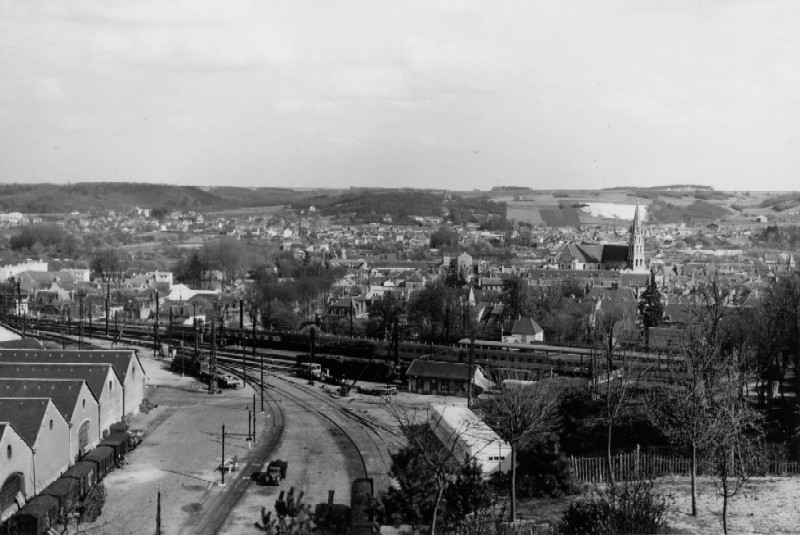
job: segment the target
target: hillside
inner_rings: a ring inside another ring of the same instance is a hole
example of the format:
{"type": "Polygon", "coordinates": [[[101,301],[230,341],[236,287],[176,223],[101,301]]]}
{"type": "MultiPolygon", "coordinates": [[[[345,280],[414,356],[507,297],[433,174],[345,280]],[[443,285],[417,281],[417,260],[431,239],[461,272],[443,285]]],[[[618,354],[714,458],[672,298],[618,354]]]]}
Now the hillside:
{"type": "Polygon", "coordinates": [[[25,185],[21,184],[0,185],[0,211],[16,211],[28,214],[46,214],[129,209],[133,207],[192,210],[201,212],[251,206],[267,206],[290,203],[309,196],[314,193],[275,188],[245,188],[229,187],[207,188],[158,184],[134,183],[78,183],[66,185],[46,184],[25,185]]]}
{"type": "Polygon", "coordinates": [[[503,220],[505,216],[505,203],[492,201],[485,196],[467,198],[439,191],[403,189],[399,190],[370,190],[358,188],[339,194],[318,195],[293,204],[293,208],[307,208],[313,205],[322,215],[349,219],[354,222],[367,223],[386,221],[390,219],[394,223],[413,224],[416,217],[440,217],[448,219],[456,224],[472,222],[481,223],[494,219],[503,220]]]}

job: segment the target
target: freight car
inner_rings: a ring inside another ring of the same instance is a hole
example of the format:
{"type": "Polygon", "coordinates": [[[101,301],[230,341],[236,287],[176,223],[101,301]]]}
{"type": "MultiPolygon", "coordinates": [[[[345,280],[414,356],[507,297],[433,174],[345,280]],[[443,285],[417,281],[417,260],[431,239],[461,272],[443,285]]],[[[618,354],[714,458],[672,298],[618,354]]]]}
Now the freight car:
{"type": "Polygon", "coordinates": [[[102,480],[113,468],[114,464],[122,460],[127,452],[130,444],[130,435],[126,432],[118,432],[111,435],[100,445],[86,455],[78,462],[10,517],[0,530],[3,535],[44,535],[57,525],[62,524],[70,517],[78,513],[81,522],[96,520],[100,513],[104,499],[102,488],[102,480]]]}

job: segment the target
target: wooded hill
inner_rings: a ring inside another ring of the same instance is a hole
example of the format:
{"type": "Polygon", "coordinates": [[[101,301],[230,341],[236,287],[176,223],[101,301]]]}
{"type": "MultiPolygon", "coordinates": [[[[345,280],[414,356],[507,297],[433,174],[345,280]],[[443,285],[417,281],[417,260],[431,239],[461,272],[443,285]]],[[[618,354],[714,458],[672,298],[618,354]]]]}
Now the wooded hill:
{"type": "Polygon", "coordinates": [[[159,184],[135,183],[100,183],[52,184],[12,184],[0,185],[0,211],[8,212],[13,211],[29,214],[48,214],[78,212],[98,212],[128,209],[135,207],[192,210],[202,212],[252,206],[268,206],[291,203],[318,193],[278,188],[257,188],[223,187],[207,188],[159,184]]]}

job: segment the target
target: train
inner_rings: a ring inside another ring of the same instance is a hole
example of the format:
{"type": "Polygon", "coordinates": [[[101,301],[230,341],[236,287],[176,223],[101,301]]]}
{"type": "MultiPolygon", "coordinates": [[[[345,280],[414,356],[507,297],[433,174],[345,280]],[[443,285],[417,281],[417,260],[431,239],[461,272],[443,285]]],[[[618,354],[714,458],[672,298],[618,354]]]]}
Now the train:
{"type": "MultiPolygon", "coordinates": [[[[509,370],[533,373],[538,375],[547,374],[588,377],[594,373],[600,351],[589,348],[577,348],[540,344],[522,344],[510,342],[475,340],[473,345],[475,362],[491,373],[496,371],[509,370]]],[[[396,356],[389,341],[344,337],[320,334],[314,337],[314,352],[318,355],[335,355],[360,360],[383,361],[393,366],[399,375],[417,358],[455,362],[467,362],[471,342],[466,338],[453,345],[433,345],[410,341],[399,343],[396,356]]],[[[312,338],[308,333],[258,330],[255,334],[256,348],[309,352],[311,348],[312,338]]],[[[173,325],[160,327],[160,341],[187,347],[194,342],[195,332],[192,326],[173,325]]],[[[242,344],[249,346],[253,345],[253,330],[227,327],[217,330],[215,338],[220,347],[242,344]]],[[[184,372],[202,376],[206,373],[204,361],[176,355],[173,367],[177,371],[182,365],[184,372]]],[[[153,325],[126,323],[119,328],[125,335],[153,339],[153,325]]],[[[206,347],[210,339],[208,326],[204,325],[197,332],[202,334],[201,346],[206,347]]],[[[654,356],[628,351],[629,360],[649,360],[654,356]]],[[[41,329],[52,330],[54,326],[46,324],[49,320],[30,320],[31,326],[39,325],[41,329]]],[[[95,321],[90,331],[96,334],[104,332],[104,323],[95,321]]],[[[78,331],[74,320],[70,329],[73,334],[78,331]]],[[[84,322],[84,333],[89,336],[89,329],[84,322]]]]}
{"type": "Polygon", "coordinates": [[[0,532],[4,535],[42,535],[48,533],[55,525],[68,523],[71,518],[77,516],[79,523],[95,521],[100,515],[105,499],[105,494],[102,484],[104,478],[122,463],[125,457],[138,442],[134,436],[126,431],[113,431],[99,445],[85,455],[58,478],[23,506],[0,527],[0,532]]]}

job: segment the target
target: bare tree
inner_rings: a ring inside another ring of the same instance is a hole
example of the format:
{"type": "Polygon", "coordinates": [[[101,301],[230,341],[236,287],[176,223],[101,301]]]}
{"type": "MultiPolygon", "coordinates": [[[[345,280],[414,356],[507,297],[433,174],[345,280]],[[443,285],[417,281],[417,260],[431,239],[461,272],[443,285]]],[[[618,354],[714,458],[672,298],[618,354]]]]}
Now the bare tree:
{"type": "Polygon", "coordinates": [[[510,486],[511,508],[511,521],[516,522],[516,457],[520,447],[525,445],[538,435],[551,427],[557,415],[559,396],[559,390],[554,382],[549,380],[540,381],[531,385],[513,379],[500,382],[493,394],[482,406],[484,420],[511,446],[511,481],[510,486]]]}
{"type": "Polygon", "coordinates": [[[612,452],[614,428],[624,413],[639,383],[649,371],[648,367],[638,366],[632,361],[626,362],[621,356],[619,347],[631,331],[628,327],[633,324],[636,312],[635,306],[630,307],[621,302],[610,306],[597,320],[605,338],[602,351],[603,355],[603,367],[593,369],[595,389],[594,395],[601,399],[601,418],[606,430],[606,465],[608,481],[612,486],[616,483],[613,471],[612,452]],[[598,375],[601,368],[604,373],[598,375]],[[615,364],[615,359],[619,361],[615,364]]]}
{"type": "Polygon", "coordinates": [[[709,422],[709,427],[712,438],[708,452],[717,481],[718,494],[723,498],[722,522],[723,532],[727,534],[727,512],[730,498],[734,497],[745,484],[753,471],[762,435],[762,417],[751,405],[750,401],[743,395],[744,385],[748,378],[747,367],[748,357],[738,353],[727,356],[723,363],[713,394],[710,399],[710,412],[712,416],[709,422]]]}
{"type": "Polygon", "coordinates": [[[696,494],[696,481],[698,454],[714,441],[714,430],[710,425],[713,415],[709,408],[714,389],[709,387],[716,383],[716,376],[721,357],[718,347],[707,344],[698,329],[689,329],[685,334],[680,354],[673,359],[668,360],[668,372],[667,384],[648,393],[647,400],[648,415],[653,423],[670,441],[674,445],[688,451],[690,459],[691,513],[694,517],[697,513],[696,494]]]}

